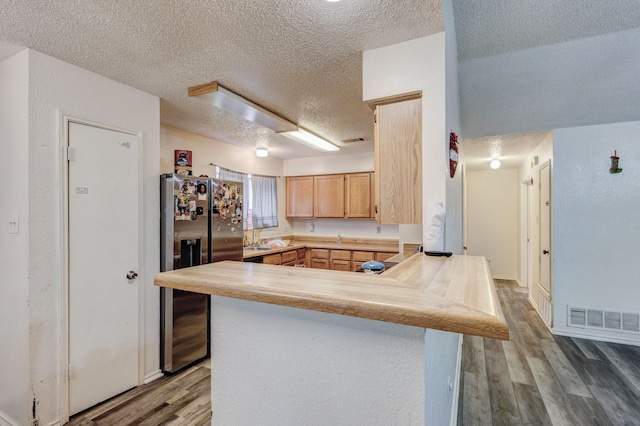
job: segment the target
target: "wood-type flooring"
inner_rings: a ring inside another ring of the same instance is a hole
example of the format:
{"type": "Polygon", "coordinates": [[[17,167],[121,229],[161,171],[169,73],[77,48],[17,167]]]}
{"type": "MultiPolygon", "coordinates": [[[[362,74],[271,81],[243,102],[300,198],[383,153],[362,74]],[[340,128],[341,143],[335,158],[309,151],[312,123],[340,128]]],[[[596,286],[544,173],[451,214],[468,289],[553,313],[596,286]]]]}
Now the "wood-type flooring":
{"type": "Polygon", "coordinates": [[[481,425],[598,425],[640,425],[640,347],[551,335],[528,301],[527,290],[520,287],[513,281],[495,280],[498,293],[510,331],[510,341],[501,341],[471,336],[464,336],[458,424],[466,426],[481,425]]]}
{"type": "MultiPolygon", "coordinates": [[[[550,334],[527,300],[527,291],[512,281],[496,280],[496,287],[510,331],[510,341],[501,341],[471,336],[464,337],[458,421],[460,426],[519,425],[599,425],[640,425],[640,347],[555,336],[550,334]]],[[[210,361],[207,360],[176,375],[160,379],[127,392],[75,416],[68,425],[176,425],[193,426],[210,425],[210,361]]]]}

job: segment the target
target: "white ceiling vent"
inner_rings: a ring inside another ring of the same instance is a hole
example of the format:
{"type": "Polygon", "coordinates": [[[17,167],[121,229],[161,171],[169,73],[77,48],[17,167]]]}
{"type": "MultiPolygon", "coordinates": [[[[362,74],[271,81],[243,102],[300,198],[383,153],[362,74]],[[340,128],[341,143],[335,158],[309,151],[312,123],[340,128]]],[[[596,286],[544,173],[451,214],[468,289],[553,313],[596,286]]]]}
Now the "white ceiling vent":
{"type": "Polygon", "coordinates": [[[356,137],[358,138],[345,139],[341,141],[341,142],[346,144],[360,142],[365,142],[369,140],[365,137],[356,137]]]}
{"type": "Polygon", "coordinates": [[[579,327],[594,328],[629,333],[640,333],[640,313],[632,313],[580,307],[569,307],[568,312],[568,326],[579,327]]]}

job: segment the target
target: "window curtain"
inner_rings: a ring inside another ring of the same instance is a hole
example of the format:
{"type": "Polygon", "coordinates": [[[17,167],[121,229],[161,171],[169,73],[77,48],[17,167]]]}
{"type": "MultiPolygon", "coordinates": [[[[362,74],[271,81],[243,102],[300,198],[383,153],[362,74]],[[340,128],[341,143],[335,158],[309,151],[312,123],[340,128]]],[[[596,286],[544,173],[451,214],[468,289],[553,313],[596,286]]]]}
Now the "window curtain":
{"type": "Polygon", "coordinates": [[[218,179],[240,182],[243,184],[243,214],[243,230],[248,230],[247,215],[247,210],[249,209],[249,205],[248,201],[250,197],[250,183],[248,175],[245,173],[238,172],[220,167],[219,167],[218,179]]]}
{"type": "Polygon", "coordinates": [[[256,175],[250,175],[221,167],[219,166],[218,179],[234,181],[243,183],[243,229],[248,230],[250,224],[252,229],[259,229],[277,227],[278,223],[277,192],[277,181],[275,177],[256,175]],[[250,213],[251,215],[251,220],[247,220],[250,213]]]}
{"type": "Polygon", "coordinates": [[[276,178],[272,177],[253,175],[251,179],[252,181],[253,203],[252,216],[253,227],[256,229],[278,227],[277,188],[276,178]]]}

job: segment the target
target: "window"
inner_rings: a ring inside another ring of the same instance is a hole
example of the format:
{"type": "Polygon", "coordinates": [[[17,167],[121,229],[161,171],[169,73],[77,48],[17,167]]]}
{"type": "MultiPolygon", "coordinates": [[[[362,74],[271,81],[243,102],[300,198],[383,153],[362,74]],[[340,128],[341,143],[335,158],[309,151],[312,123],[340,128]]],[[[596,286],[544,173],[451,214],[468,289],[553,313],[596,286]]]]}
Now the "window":
{"type": "Polygon", "coordinates": [[[229,180],[243,183],[244,195],[243,229],[258,229],[269,228],[278,226],[277,191],[277,182],[275,177],[247,174],[223,168],[218,166],[216,169],[216,175],[218,179],[229,180]]]}

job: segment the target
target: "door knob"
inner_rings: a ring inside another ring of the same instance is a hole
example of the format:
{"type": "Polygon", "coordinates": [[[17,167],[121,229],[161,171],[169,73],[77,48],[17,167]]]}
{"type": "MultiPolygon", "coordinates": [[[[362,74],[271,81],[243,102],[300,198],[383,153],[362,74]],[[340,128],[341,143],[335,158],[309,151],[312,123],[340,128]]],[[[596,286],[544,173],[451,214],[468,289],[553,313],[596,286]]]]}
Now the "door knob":
{"type": "Polygon", "coordinates": [[[132,280],[136,279],[138,275],[137,273],[133,271],[129,271],[126,275],[126,277],[128,280],[132,280]]]}
{"type": "Polygon", "coordinates": [[[543,254],[549,254],[549,251],[547,250],[543,250],[543,254]]]}

